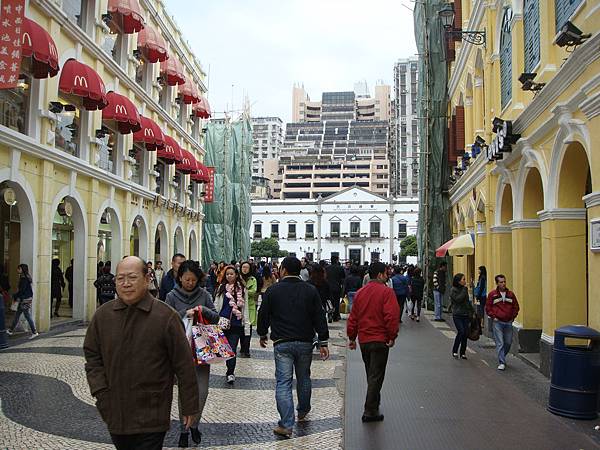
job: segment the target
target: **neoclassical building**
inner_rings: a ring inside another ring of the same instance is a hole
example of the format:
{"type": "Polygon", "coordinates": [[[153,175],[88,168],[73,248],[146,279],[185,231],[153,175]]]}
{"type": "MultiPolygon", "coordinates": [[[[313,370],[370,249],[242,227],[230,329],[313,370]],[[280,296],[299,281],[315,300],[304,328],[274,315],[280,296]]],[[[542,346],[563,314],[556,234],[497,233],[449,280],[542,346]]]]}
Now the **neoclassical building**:
{"type": "Polygon", "coordinates": [[[519,298],[521,310],[514,324],[518,343],[513,349],[525,353],[539,353],[540,370],[548,375],[555,329],[567,324],[578,324],[600,329],[600,11],[598,3],[582,0],[495,0],[455,0],[455,28],[486,31],[486,45],[478,46],[459,41],[451,45],[456,51],[449,80],[450,154],[457,161],[450,190],[452,227],[455,236],[471,232],[475,237],[475,255],[454,258],[454,272],[465,272],[469,280],[477,278],[477,266],[484,265],[488,270],[490,287],[494,287],[493,276],[500,273],[507,275],[509,286],[519,298]]]}
{"type": "Polygon", "coordinates": [[[99,260],[117,262],[125,255],[137,255],[145,259],[164,261],[168,267],[172,253],[180,252],[193,259],[199,259],[202,224],[202,193],[205,174],[201,121],[209,117],[210,109],[205,97],[204,71],[161,0],[120,1],[112,0],[28,0],[21,35],[23,57],[17,87],[0,91],[0,209],[2,262],[8,271],[12,287],[17,286],[16,269],[19,262],[28,264],[34,280],[34,316],[42,331],[51,327],[50,275],[52,259],[59,258],[64,272],[73,259],[73,308],[69,308],[65,288],[60,315],[88,321],[96,309],[96,291],[93,285],[99,260]]]}

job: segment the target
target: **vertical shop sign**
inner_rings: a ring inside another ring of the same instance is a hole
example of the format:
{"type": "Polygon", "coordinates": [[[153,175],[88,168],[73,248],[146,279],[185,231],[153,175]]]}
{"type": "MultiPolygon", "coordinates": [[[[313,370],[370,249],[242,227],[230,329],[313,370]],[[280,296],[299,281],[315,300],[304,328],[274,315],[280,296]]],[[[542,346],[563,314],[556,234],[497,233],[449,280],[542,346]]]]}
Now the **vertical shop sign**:
{"type": "Polygon", "coordinates": [[[212,203],[214,200],[214,182],[215,168],[213,167],[207,167],[208,171],[209,179],[208,183],[205,186],[205,195],[204,199],[205,203],[212,203]]]}
{"type": "Polygon", "coordinates": [[[21,62],[21,45],[25,0],[2,0],[0,12],[0,89],[8,89],[15,88],[18,82],[21,62]]]}

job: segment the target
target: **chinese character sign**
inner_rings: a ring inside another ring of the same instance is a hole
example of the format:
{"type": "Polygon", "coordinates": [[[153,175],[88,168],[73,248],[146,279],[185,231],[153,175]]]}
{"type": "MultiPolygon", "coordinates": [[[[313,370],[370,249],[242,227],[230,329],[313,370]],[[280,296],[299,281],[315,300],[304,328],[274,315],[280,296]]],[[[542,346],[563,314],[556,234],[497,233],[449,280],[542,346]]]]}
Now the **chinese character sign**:
{"type": "Polygon", "coordinates": [[[215,168],[213,167],[207,167],[208,171],[209,179],[208,183],[206,183],[205,188],[205,195],[204,199],[205,203],[212,203],[214,200],[214,182],[215,168]]]}
{"type": "Polygon", "coordinates": [[[2,0],[0,10],[0,89],[6,89],[15,88],[18,82],[21,62],[21,44],[23,24],[25,0],[2,0]]]}

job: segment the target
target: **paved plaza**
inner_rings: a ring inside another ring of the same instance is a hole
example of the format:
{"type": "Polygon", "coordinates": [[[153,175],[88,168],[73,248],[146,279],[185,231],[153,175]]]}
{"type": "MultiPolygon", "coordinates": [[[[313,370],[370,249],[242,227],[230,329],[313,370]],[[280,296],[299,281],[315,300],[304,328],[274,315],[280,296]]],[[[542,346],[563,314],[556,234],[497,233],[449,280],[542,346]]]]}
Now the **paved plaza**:
{"type": "MultiPolygon", "coordinates": [[[[35,340],[11,341],[12,346],[0,353],[0,449],[112,449],[110,437],[95,407],[86,381],[82,346],[86,328],[78,326],[60,332],[48,333],[35,340]]],[[[332,326],[331,359],[322,362],[316,353],[312,368],[313,390],[312,410],[306,420],[296,425],[292,440],[279,440],[272,431],[278,419],[274,393],[275,386],[272,344],[265,350],[257,348],[259,339],[253,339],[252,359],[237,359],[236,382],[232,388],[225,383],[225,364],[212,366],[209,397],[200,426],[203,435],[202,448],[240,449],[340,449],[342,441],[342,418],[343,398],[339,389],[343,381],[343,357],[345,351],[341,337],[344,321],[332,326]]],[[[178,440],[177,404],[174,400],[172,408],[172,426],[165,440],[166,448],[175,448],[178,440]]]]}

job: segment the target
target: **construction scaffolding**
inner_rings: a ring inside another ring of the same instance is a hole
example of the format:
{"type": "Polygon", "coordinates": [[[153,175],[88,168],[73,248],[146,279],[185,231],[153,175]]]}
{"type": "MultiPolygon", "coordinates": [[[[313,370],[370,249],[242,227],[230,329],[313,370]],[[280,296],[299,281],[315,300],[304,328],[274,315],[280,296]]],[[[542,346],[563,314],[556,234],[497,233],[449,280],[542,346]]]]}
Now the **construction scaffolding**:
{"type": "Polygon", "coordinates": [[[214,202],[205,204],[202,243],[202,264],[206,269],[212,261],[224,261],[228,263],[233,260],[237,261],[247,259],[250,254],[250,239],[251,209],[250,198],[252,151],[252,130],[249,116],[245,114],[237,121],[225,120],[214,123],[208,122],[205,144],[206,149],[205,164],[215,168],[214,183],[214,202]]]}
{"type": "Polygon", "coordinates": [[[450,238],[448,184],[449,175],[448,152],[446,144],[448,95],[447,90],[447,64],[445,48],[445,34],[438,13],[447,0],[423,0],[415,3],[414,12],[415,37],[419,54],[419,130],[422,145],[420,159],[420,196],[418,235],[419,260],[423,267],[424,275],[426,280],[425,295],[429,303],[433,303],[431,282],[436,263],[435,250],[450,238]]]}

